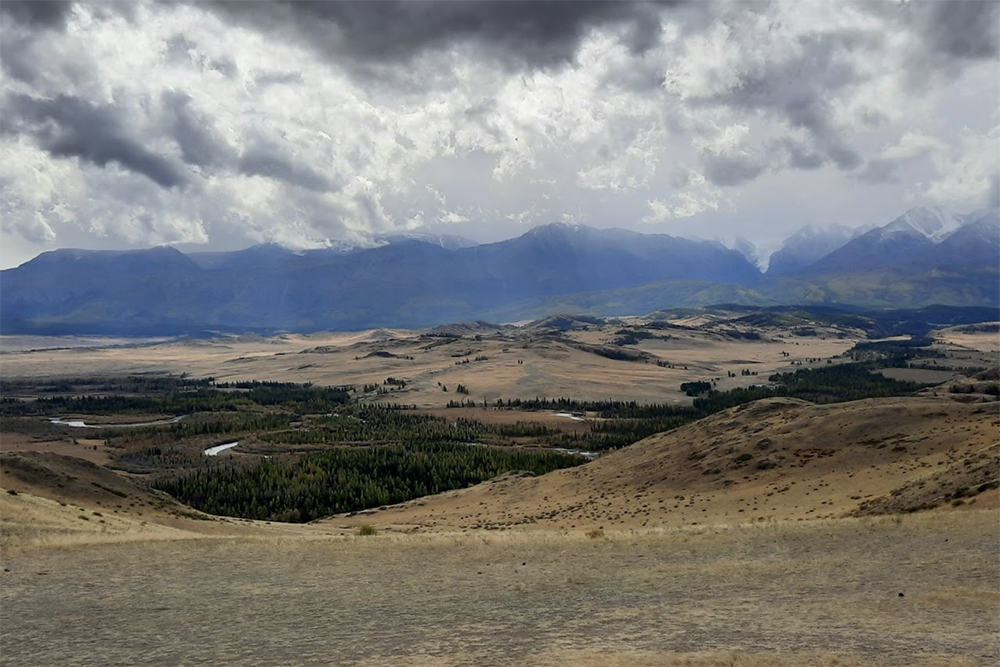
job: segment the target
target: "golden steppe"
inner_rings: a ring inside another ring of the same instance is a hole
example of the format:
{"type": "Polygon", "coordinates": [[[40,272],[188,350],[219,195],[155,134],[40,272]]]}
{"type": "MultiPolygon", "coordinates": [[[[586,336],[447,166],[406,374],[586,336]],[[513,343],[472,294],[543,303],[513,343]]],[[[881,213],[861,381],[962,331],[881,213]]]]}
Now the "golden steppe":
{"type": "Polygon", "coordinates": [[[580,400],[629,399],[645,402],[685,401],[679,383],[719,377],[718,389],[761,383],[773,372],[794,370],[793,362],[831,359],[850,348],[858,339],[830,330],[825,335],[798,337],[778,330],[753,343],[698,329],[665,330],[668,340],[645,340],[632,347],[668,364],[668,368],[651,363],[622,363],[573,346],[601,345],[613,339],[616,326],[567,331],[561,337],[544,330],[492,331],[458,337],[425,337],[416,332],[384,329],[354,333],[289,334],[272,337],[248,335],[132,346],[104,346],[102,339],[47,340],[43,347],[33,347],[30,339],[0,340],[4,352],[0,360],[5,377],[83,376],[170,373],[228,381],[262,379],[335,385],[381,384],[389,376],[407,380],[407,391],[390,399],[424,408],[443,407],[455,394],[445,394],[438,383],[450,387],[465,384],[473,400],[569,396],[580,400]],[[742,369],[758,372],[758,376],[740,376],[742,369]],[[738,376],[727,378],[727,369],[738,376]]]}
{"type": "MultiPolygon", "coordinates": [[[[1000,659],[1000,412],[986,397],[940,387],[914,396],[817,406],[793,399],[770,399],[730,410],[600,457],[587,465],[538,477],[513,474],[473,487],[392,507],[296,525],[208,517],[101,465],[103,453],[75,440],[42,443],[22,434],[0,432],[0,658],[4,665],[395,665],[662,666],[685,665],[991,665],[1000,659]],[[361,525],[375,527],[375,535],[358,535],[361,525]]],[[[380,383],[388,376],[407,379],[408,387],[388,399],[439,412],[450,397],[439,385],[467,384],[474,399],[561,396],[683,402],[679,382],[719,378],[719,389],[762,382],[769,373],[837,359],[855,340],[835,330],[800,338],[775,329],[752,343],[694,329],[634,346],[666,362],[667,366],[610,360],[550,336],[472,335],[425,349],[434,340],[396,331],[179,341],[126,347],[2,341],[4,378],[167,372],[230,379],[274,379],[336,384],[380,383]]],[[[958,356],[996,361],[996,335],[957,334],[940,342],[958,356]]],[[[612,331],[597,327],[567,334],[575,344],[603,345],[612,331]]],[[[465,407],[473,417],[498,419],[510,413],[465,407]]]]}

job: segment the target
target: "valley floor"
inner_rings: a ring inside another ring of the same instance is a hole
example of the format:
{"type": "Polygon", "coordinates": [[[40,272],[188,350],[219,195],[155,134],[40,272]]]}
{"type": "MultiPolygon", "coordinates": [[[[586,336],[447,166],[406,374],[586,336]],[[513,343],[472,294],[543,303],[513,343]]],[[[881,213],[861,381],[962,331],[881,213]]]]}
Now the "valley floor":
{"type": "MultiPolygon", "coordinates": [[[[964,667],[1000,664],[1000,423],[994,379],[967,380],[914,395],[817,406],[792,398],[773,398],[737,407],[617,450],[583,466],[536,477],[514,472],[480,485],[385,507],[295,525],[206,516],[143,484],[143,477],[106,468],[116,451],[107,442],[49,424],[47,414],[0,428],[0,662],[4,667],[176,665],[403,667],[664,667],[688,666],[771,667],[964,667]]],[[[718,378],[721,390],[754,384],[770,373],[835,362],[854,341],[848,337],[775,335],[762,342],[731,341],[711,331],[674,331],[665,339],[642,339],[643,353],[662,354],[668,365],[617,361],[580,348],[607,344],[611,329],[576,332],[574,340],[463,338],[448,341],[354,334],[180,343],[128,349],[4,351],[4,378],[43,378],[55,368],[72,375],[182,372],[231,380],[265,378],[333,385],[383,383],[388,376],[406,378],[406,388],[387,395],[451,418],[521,420],[518,412],[443,407],[461,382],[477,396],[607,398],[680,403],[679,382],[718,378]]],[[[930,373],[997,364],[995,333],[949,345],[930,373]]],[[[551,413],[537,418],[547,425],[578,424],[551,413]]],[[[189,443],[195,452],[226,440],[189,443]]]]}

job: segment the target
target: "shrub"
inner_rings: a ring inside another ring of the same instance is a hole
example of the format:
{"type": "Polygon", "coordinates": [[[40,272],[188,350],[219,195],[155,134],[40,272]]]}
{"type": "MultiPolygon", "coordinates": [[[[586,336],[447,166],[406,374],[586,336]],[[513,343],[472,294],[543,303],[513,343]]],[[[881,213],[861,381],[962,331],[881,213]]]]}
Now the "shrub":
{"type": "Polygon", "coordinates": [[[599,528],[593,529],[587,532],[586,535],[588,538],[595,539],[599,539],[604,538],[605,534],[603,530],[599,528]]]}
{"type": "Polygon", "coordinates": [[[376,535],[378,531],[374,526],[368,524],[364,524],[359,527],[357,533],[360,536],[369,536],[376,535]]]}

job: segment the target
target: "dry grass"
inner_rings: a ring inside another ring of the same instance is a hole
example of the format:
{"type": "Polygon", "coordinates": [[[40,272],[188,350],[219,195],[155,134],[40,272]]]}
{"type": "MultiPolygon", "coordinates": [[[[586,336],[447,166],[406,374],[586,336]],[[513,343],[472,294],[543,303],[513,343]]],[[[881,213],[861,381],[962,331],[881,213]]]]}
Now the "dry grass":
{"type": "MultiPolygon", "coordinates": [[[[719,378],[719,390],[752,384],[777,371],[795,370],[792,362],[810,363],[836,356],[853,345],[854,339],[831,336],[776,338],[788,332],[771,332],[776,336],[761,342],[736,341],[699,331],[671,331],[672,341],[644,340],[637,347],[673,365],[670,369],[652,364],[616,361],[576,349],[572,345],[525,333],[464,339],[425,350],[429,340],[418,338],[416,332],[379,330],[375,332],[286,335],[270,338],[250,336],[160,344],[134,348],[97,348],[45,349],[45,345],[59,346],[59,340],[38,341],[37,350],[21,338],[15,342],[24,351],[4,355],[4,375],[12,377],[47,377],[57,368],[60,375],[77,376],[162,372],[231,380],[262,379],[335,385],[381,383],[389,376],[406,379],[409,386],[389,399],[430,409],[444,407],[449,400],[458,398],[453,389],[459,383],[469,386],[473,400],[569,396],[583,400],[603,400],[609,397],[625,397],[646,402],[689,402],[679,388],[681,382],[719,378]],[[488,361],[456,365],[456,360],[486,356],[488,361]],[[375,350],[391,352],[399,358],[367,357],[375,350]],[[744,367],[759,372],[757,378],[738,374],[744,367]],[[737,373],[737,378],[727,378],[727,369],[737,373]],[[439,382],[452,390],[444,393],[439,382]]],[[[613,339],[617,325],[567,333],[568,338],[595,345],[613,339]]],[[[0,346],[7,350],[7,337],[1,337],[0,346]]]]}
{"type": "Polygon", "coordinates": [[[5,559],[0,601],[1,645],[5,665],[177,664],[423,666],[480,665],[488,666],[805,665],[986,665],[1000,659],[996,513],[983,511],[953,515],[929,514],[893,517],[609,532],[599,541],[580,532],[396,534],[324,536],[313,525],[252,537],[128,543],[25,552],[5,559]]]}
{"type": "MultiPolygon", "coordinates": [[[[618,530],[841,517],[852,512],[897,512],[932,506],[947,507],[961,488],[973,493],[979,486],[1000,480],[997,403],[964,404],[945,396],[920,396],[818,406],[791,399],[772,399],[721,413],[669,433],[657,435],[581,467],[560,471],[542,477],[499,480],[382,510],[330,518],[326,523],[346,529],[363,523],[400,529],[421,529],[618,530]]],[[[996,506],[997,494],[992,491],[962,501],[996,506]]]]}
{"type": "MultiPolygon", "coordinates": [[[[571,665],[578,667],[866,667],[875,664],[826,652],[803,652],[784,655],[774,654],[758,655],[735,652],[699,652],[679,654],[674,652],[649,652],[639,651],[614,653],[592,652],[569,649],[542,656],[536,664],[540,667],[571,665]]],[[[945,658],[913,663],[911,667],[976,667],[976,660],[961,658],[945,658]]]]}

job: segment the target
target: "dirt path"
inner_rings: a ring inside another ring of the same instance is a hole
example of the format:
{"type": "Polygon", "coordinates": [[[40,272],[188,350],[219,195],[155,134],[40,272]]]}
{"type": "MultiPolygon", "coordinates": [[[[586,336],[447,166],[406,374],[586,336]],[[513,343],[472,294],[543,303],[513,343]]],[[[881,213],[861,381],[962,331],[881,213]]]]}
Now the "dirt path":
{"type": "Polygon", "coordinates": [[[179,542],[137,543],[25,552],[5,560],[0,601],[1,649],[4,665],[353,665],[367,667],[398,665],[726,665],[985,665],[1000,660],[1000,578],[996,557],[1000,543],[995,510],[888,518],[760,524],[742,527],[611,534],[595,540],[578,533],[509,533],[321,538],[209,538],[179,542]]]}

